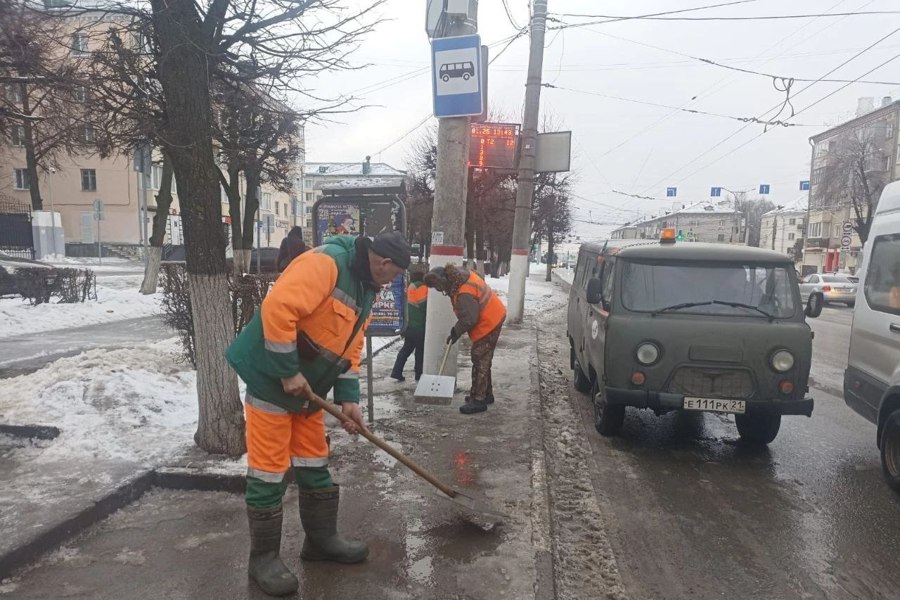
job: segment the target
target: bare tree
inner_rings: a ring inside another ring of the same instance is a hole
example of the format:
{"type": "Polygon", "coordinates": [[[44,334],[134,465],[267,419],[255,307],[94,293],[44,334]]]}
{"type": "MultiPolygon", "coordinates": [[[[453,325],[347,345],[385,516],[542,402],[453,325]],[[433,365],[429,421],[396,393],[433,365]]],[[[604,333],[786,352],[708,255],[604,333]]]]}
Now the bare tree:
{"type": "Polygon", "coordinates": [[[0,98],[0,131],[9,137],[13,144],[25,148],[25,177],[19,184],[29,189],[33,210],[43,210],[39,174],[58,166],[57,160],[61,153],[76,154],[95,144],[95,130],[84,121],[83,91],[85,83],[79,75],[87,54],[85,25],[76,23],[64,15],[34,9],[21,0],[0,0],[0,83],[4,86],[0,98]]]}
{"type": "Polygon", "coordinates": [[[408,239],[419,247],[419,262],[430,253],[431,229],[434,201],[437,154],[437,130],[432,126],[414,141],[407,162],[407,235],[408,239]]]}
{"type": "Polygon", "coordinates": [[[815,203],[817,207],[835,209],[849,207],[852,214],[850,220],[862,243],[867,241],[878,200],[882,191],[889,181],[890,151],[884,150],[879,142],[884,136],[877,126],[870,126],[845,133],[829,143],[820,182],[815,187],[815,203]]]}
{"type": "Polygon", "coordinates": [[[774,204],[768,200],[760,198],[747,198],[742,194],[734,199],[734,205],[735,211],[741,214],[745,222],[746,232],[746,242],[748,246],[759,247],[762,235],[762,216],[766,213],[776,208],[774,204]]]}
{"type": "Polygon", "coordinates": [[[546,239],[548,243],[546,281],[551,281],[552,267],[555,261],[555,246],[571,232],[572,226],[571,192],[572,176],[553,173],[538,173],[536,180],[536,187],[533,201],[532,218],[532,232],[536,240],[546,239]]]}

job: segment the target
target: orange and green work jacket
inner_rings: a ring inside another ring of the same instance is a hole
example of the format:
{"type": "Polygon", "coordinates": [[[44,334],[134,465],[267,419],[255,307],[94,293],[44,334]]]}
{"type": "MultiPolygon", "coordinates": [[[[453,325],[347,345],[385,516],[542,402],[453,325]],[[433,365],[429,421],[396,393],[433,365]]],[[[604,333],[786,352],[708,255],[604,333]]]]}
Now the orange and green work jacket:
{"type": "Polygon", "coordinates": [[[263,302],[261,309],[241,332],[227,351],[227,360],[245,382],[250,395],[293,412],[299,412],[307,401],[284,392],[281,380],[302,373],[316,394],[324,398],[333,387],[335,403],[359,401],[359,367],[365,332],[376,291],[368,268],[368,239],[351,236],[336,236],[326,240],[325,244],[297,257],[279,277],[263,302]]]}
{"type": "Polygon", "coordinates": [[[416,282],[409,285],[407,291],[407,301],[408,305],[407,316],[408,320],[407,329],[413,331],[424,332],[425,328],[426,320],[427,300],[429,288],[422,282],[416,282]]]}
{"type": "Polygon", "coordinates": [[[485,337],[504,321],[506,316],[506,309],[502,302],[477,273],[471,272],[467,280],[451,297],[451,302],[458,320],[454,327],[456,333],[460,335],[468,333],[471,340],[475,342],[485,337]]]}

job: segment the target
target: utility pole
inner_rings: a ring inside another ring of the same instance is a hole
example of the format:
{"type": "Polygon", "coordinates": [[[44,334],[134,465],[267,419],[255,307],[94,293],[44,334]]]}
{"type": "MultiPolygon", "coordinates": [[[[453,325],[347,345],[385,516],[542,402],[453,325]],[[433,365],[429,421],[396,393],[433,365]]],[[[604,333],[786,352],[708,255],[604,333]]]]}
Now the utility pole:
{"type": "Polygon", "coordinates": [[[525,289],[527,276],[530,250],[531,210],[534,191],[536,144],[540,102],[540,95],[547,8],[548,0],[535,0],[531,25],[530,50],[518,171],[516,203],[514,221],[509,289],[509,301],[508,312],[510,323],[521,323],[524,313],[525,289]]]}
{"type": "MultiPolygon", "coordinates": [[[[439,119],[434,207],[433,211],[431,252],[429,260],[431,268],[442,266],[452,263],[462,267],[465,242],[465,225],[470,127],[470,117],[445,117],[439,119]]],[[[423,370],[427,374],[437,374],[440,370],[446,339],[456,319],[449,300],[436,290],[429,290],[428,295],[423,370]]],[[[477,15],[449,15],[445,13],[443,21],[447,24],[434,32],[434,38],[440,38],[473,35],[477,33],[477,15]]],[[[444,375],[455,375],[457,371],[457,352],[455,346],[450,353],[444,371],[444,375]]]]}

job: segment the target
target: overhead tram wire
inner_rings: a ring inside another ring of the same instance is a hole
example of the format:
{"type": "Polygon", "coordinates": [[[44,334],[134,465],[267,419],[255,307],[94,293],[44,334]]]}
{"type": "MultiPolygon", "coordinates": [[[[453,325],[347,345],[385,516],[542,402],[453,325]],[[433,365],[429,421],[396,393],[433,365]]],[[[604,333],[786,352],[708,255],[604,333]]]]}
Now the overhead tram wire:
{"type": "MultiPolygon", "coordinates": [[[[766,134],[769,130],[764,129],[757,135],[729,151],[692,172],[676,182],[679,183],[700,172],[735,153],[766,134]]],[[[852,81],[829,93],[795,113],[796,116],[818,104],[856,82],[852,81]]],[[[864,73],[860,78],[865,76],[887,65],[900,57],[900,54],[895,56],[864,73]]]]}
{"type": "MultiPolygon", "coordinates": [[[[649,131],[654,129],[679,112],[678,110],[673,110],[606,151],[601,157],[608,155],[649,131]]],[[[726,78],[717,82],[678,107],[685,108],[695,101],[706,97],[730,84],[730,80],[726,78]]],[[[800,27],[795,31],[782,38],[761,52],[760,56],[789,39],[813,23],[816,19],[800,27]]],[[[847,0],[839,0],[829,8],[828,12],[843,4],[847,0]]],[[[808,36],[786,48],[793,48],[812,37],[808,36]]],[[[875,0],[870,0],[858,8],[863,8],[872,4],[875,0]]],[[[834,26],[838,22],[834,22],[819,31],[824,31],[834,26]]],[[[768,59],[765,64],[784,54],[783,51],[781,54],[768,59]]],[[[602,35],[608,34],[589,29],[587,31],[602,35]]]]}
{"type": "MultiPolygon", "coordinates": [[[[757,2],[759,0],[737,0],[733,1],[711,5],[653,13],[642,15],[625,16],[609,18],[601,23],[606,23],[646,18],[668,15],[679,14],[698,11],[757,2]]],[[[593,15],[566,13],[557,13],[555,12],[548,15],[554,17],[559,16],[577,18],[599,18],[599,15],[593,15]]],[[[582,25],[572,25],[576,27],[582,25]]],[[[596,23],[588,23],[587,25],[596,23]]]]}
{"type": "MultiPolygon", "coordinates": [[[[713,145],[703,152],[660,180],[642,189],[645,193],[646,191],[654,188],[673,177],[714,150],[746,129],[750,124],[748,123],[713,145]]],[[[885,40],[900,32],[900,28],[897,28],[874,42],[850,58],[844,61],[830,70],[822,76],[824,78],[838,70],[864,54],[885,40]]],[[[794,94],[793,97],[795,98],[810,88],[818,83],[818,81],[813,81],[794,94]]],[[[761,113],[760,118],[764,119],[766,115],[783,106],[782,102],[761,113]]],[[[795,112],[790,118],[796,116],[795,112]]]]}
{"type": "Polygon", "coordinates": [[[678,17],[656,16],[628,16],[596,15],[600,20],[583,23],[564,23],[557,27],[551,27],[547,29],[560,29],[573,28],[617,22],[627,20],[666,21],[715,22],[726,22],[784,20],[811,18],[844,17],[869,16],[898,15],[900,11],[856,11],[841,13],[825,13],[782,15],[763,15],[740,17],[678,17]]]}

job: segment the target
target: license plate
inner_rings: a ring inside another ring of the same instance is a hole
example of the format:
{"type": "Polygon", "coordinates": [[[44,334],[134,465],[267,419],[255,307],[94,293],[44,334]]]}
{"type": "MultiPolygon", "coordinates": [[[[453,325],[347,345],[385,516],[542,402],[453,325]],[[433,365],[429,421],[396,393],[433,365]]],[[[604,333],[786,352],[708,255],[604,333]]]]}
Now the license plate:
{"type": "Polygon", "coordinates": [[[683,407],[686,410],[703,411],[738,414],[743,414],[747,411],[745,401],[739,400],[713,399],[685,397],[683,407]]]}

